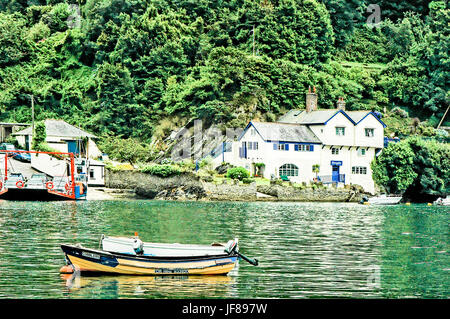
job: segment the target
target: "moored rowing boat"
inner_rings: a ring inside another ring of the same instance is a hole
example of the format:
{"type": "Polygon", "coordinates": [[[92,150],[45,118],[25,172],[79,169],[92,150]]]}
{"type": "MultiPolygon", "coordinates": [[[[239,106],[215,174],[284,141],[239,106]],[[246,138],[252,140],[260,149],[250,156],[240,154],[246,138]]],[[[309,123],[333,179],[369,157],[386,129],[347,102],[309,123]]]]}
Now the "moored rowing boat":
{"type": "Polygon", "coordinates": [[[83,272],[95,272],[134,275],[224,275],[230,272],[234,268],[238,258],[238,253],[233,251],[228,254],[223,254],[211,256],[179,257],[134,255],[109,252],[102,250],[91,249],[72,245],[60,245],[65,254],[67,262],[74,268],[83,272]]]}

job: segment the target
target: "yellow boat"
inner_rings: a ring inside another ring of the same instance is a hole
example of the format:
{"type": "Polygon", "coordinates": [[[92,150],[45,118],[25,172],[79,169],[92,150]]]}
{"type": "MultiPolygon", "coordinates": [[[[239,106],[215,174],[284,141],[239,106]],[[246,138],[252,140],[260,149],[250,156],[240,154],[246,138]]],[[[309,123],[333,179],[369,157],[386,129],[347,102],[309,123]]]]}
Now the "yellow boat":
{"type": "Polygon", "coordinates": [[[229,252],[218,255],[190,256],[183,257],[177,256],[173,257],[169,256],[153,256],[112,252],[101,250],[85,248],[79,245],[68,245],[62,244],[61,248],[66,256],[66,260],[73,269],[83,272],[91,272],[117,274],[132,275],[225,275],[231,271],[240,257],[255,265],[259,264],[257,260],[246,257],[241,254],[233,247],[229,252]]]}

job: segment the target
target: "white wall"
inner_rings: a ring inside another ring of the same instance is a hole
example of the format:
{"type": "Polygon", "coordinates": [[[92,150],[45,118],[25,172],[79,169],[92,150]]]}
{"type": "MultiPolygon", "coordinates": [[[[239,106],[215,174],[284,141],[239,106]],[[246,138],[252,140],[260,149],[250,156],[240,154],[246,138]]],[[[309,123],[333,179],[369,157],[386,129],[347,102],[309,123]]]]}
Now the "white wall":
{"type": "Polygon", "coordinates": [[[89,173],[88,185],[103,186],[105,185],[104,174],[104,166],[96,166],[90,165],[89,168],[89,173]],[[90,172],[92,169],[93,171],[94,176],[92,178],[90,172]]]}
{"type": "Polygon", "coordinates": [[[320,171],[319,175],[332,175],[332,168],[331,161],[342,161],[342,164],[339,169],[339,174],[345,174],[345,184],[356,184],[362,186],[367,191],[374,194],[374,183],[372,177],[372,173],[370,165],[375,156],[375,148],[363,147],[367,150],[365,156],[361,155],[355,146],[350,147],[344,146],[339,150],[339,154],[336,155],[331,153],[331,146],[325,146],[321,151],[321,158],[320,171]],[[352,174],[352,168],[353,166],[366,167],[367,169],[367,174],[352,174]]]}
{"type": "Polygon", "coordinates": [[[378,148],[384,148],[384,128],[382,124],[374,117],[375,116],[371,114],[367,116],[360,122],[355,126],[355,140],[354,145],[359,146],[368,146],[378,148]],[[374,137],[365,137],[365,128],[374,128],[374,137]]]}
{"type": "Polygon", "coordinates": [[[328,121],[326,125],[309,125],[310,128],[322,142],[323,144],[330,145],[345,145],[349,146],[354,145],[354,124],[345,116],[341,113],[337,113],[333,118],[328,121]],[[336,135],[336,127],[345,127],[345,136],[340,136],[336,135]]]}

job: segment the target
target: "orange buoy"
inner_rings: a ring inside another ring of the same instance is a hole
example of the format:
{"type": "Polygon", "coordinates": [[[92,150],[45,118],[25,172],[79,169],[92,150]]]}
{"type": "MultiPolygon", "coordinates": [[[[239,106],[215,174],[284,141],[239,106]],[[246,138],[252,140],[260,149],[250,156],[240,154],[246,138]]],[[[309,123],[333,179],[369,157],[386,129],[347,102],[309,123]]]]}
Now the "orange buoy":
{"type": "Polygon", "coordinates": [[[60,273],[66,274],[70,274],[74,272],[73,267],[72,267],[69,265],[64,265],[66,266],[62,266],[60,269],[60,273]]]}

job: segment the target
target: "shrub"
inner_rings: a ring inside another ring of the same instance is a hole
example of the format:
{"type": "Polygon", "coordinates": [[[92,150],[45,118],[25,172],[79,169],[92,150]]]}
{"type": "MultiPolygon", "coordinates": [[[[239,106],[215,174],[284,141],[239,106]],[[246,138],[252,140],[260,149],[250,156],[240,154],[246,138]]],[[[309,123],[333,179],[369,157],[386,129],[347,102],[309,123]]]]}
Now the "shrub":
{"type": "Polygon", "coordinates": [[[189,172],[194,170],[196,166],[194,162],[190,159],[184,159],[184,160],[177,163],[177,164],[182,171],[185,172],[189,172]]]}
{"type": "Polygon", "coordinates": [[[109,168],[110,169],[115,172],[121,171],[125,171],[132,170],[135,168],[130,164],[126,163],[122,164],[120,164],[116,166],[108,166],[109,168]]]}
{"type": "Polygon", "coordinates": [[[243,178],[242,181],[244,184],[249,184],[255,181],[254,180],[253,178],[243,178]]]}
{"type": "Polygon", "coordinates": [[[39,149],[39,145],[44,144],[46,140],[46,126],[44,121],[41,121],[36,123],[34,130],[32,142],[32,149],[35,150],[39,150],[44,151],[46,150],[39,149]]]}
{"type": "Polygon", "coordinates": [[[245,178],[249,178],[250,176],[250,174],[245,168],[241,167],[234,167],[236,168],[232,168],[228,169],[226,177],[233,179],[237,179],[241,181],[245,178]]]}
{"type": "Polygon", "coordinates": [[[426,140],[417,136],[410,137],[400,142],[391,144],[383,150],[382,154],[371,163],[374,181],[379,185],[383,186],[389,193],[404,193],[405,198],[409,198],[415,201],[426,201],[438,196],[446,196],[450,188],[450,147],[448,143],[439,143],[434,140],[426,140]]]}
{"type": "Polygon", "coordinates": [[[149,165],[142,168],[141,172],[148,174],[157,176],[162,177],[168,177],[176,175],[179,175],[182,171],[176,166],[168,164],[161,164],[163,165],[157,164],[152,164],[154,165],[149,165]]]}
{"type": "Polygon", "coordinates": [[[151,151],[149,146],[141,144],[138,140],[133,138],[123,139],[115,137],[106,137],[101,140],[99,146],[102,151],[103,152],[107,153],[110,158],[118,161],[125,162],[129,162],[130,164],[134,164],[138,162],[147,162],[151,157],[151,151]]]}

